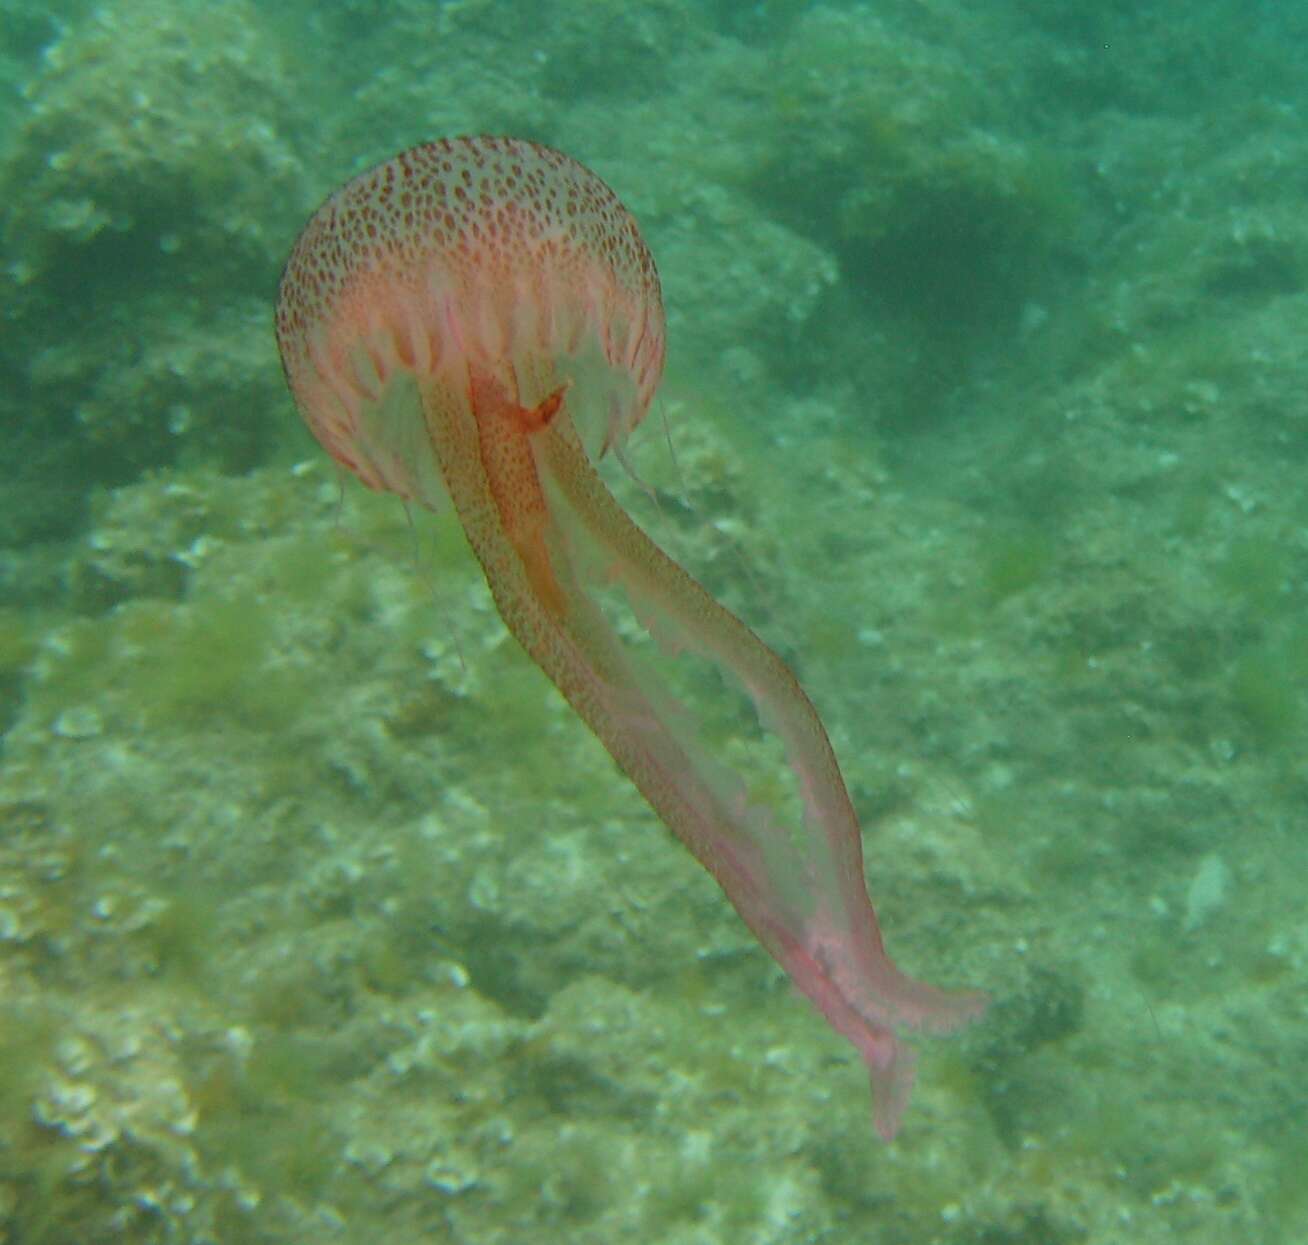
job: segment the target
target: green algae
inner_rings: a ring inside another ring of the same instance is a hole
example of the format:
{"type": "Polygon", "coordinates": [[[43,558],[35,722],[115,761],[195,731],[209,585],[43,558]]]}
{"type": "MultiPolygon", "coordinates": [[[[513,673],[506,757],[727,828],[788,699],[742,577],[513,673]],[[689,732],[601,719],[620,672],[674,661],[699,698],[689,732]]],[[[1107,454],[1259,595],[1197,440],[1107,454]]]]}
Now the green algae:
{"type": "Polygon", "coordinates": [[[1290,550],[1285,541],[1261,533],[1233,541],[1216,567],[1216,580],[1222,590],[1264,618],[1284,607],[1286,600],[1285,590],[1291,576],[1293,564],[1290,550]]]}
{"type": "Polygon", "coordinates": [[[1244,654],[1234,665],[1229,676],[1228,687],[1232,705],[1254,741],[1260,748],[1274,750],[1285,748],[1301,737],[1304,720],[1305,698],[1308,682],[1308,644],[1301,639],[1298,644],[1265,646],[1244,654]]]}
{"type": "Polygon", "coordinates": [[[1054,550],[1050,538],[1043,532],[1032,530],[996,539],[981,551],[979,570],[982,594],[987,604],[996,605],[1035,586],[1048,577],[1052,568],[1054,550]]]}
{"type": "Polygon", "coordinates": [[[24,672],[37,652],[39,632],[35,620],[15,609],[0,608],[0,679],[17,677],[24,672]]]}
{"type": "Polygon", "coordinates": [[[205,1127],[199,1136],[203,1155],[217,1165],[232,1165],[266,1197],[284,1196],[311,1200],[322,1192],[339,1165],[339,1143],[330,1126],[330,1113],[321,1108],[326,1068],[322,1055],[312,1043],[290,1037],[262,1034],[256,1038],[247,1057],[239,1061],[227,1054],[211,1059],[198,1073],[191,1095],[205,1127]]]}

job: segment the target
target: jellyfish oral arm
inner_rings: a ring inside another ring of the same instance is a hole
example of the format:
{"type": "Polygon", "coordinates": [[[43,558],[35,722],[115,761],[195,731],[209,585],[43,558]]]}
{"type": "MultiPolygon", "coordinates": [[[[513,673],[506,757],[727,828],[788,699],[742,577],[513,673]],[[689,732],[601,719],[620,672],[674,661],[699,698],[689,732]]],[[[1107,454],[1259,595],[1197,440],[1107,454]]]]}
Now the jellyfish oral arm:
{"type": "Polygon", "coordinates": [[[437,385],[423,389],[424,418],[445,482],[505,622],[668,826],[710,872],[755,935],[832,1026],[855,1045],[871,1074],[876,1129],[892,1138],[912,1085],[913,1054],[895,1036],[895,1027],[950,1030],[981,1013],[985,999],[977,993],[949,994],[906,977],[887,957],[865,884],[858,823],[822,722],[785,663],[643,534],[612,497],[587,456],[566,409],[558,389],[534,408],[523,409],[503,384],[474,376],[470,401],[455,401],[437,385]],[[620,582],[633,610],[666,651],[691,651],[711,661],[747,690],[763,722],[781,736],[806,808],[804,828],[780,826],[770,810],[750,805],[742,782],[705,754],[685,707],[670,698],[617,638],[588,589],[601,578],[620,582]]]}

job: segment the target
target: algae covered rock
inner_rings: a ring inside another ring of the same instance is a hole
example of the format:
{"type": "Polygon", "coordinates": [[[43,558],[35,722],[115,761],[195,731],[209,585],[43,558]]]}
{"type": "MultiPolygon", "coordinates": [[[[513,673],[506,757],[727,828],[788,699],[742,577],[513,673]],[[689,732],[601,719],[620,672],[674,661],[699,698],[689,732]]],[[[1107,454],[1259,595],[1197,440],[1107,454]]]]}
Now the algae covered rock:
{"type": "Polygon", "coordinates": [[[840,358],[840,372],[863,394],[875,394],[883,421],[918,419],[957,384],[988,339],[1010,339],[1045,271],[1052,247],[1067,244],[1072,200],[1060,163],[997,105],[1006,68],[998,45],[975,61],[914,23],[896,23],[855,10],[813,6],[770,49],[765,67],[740,86],[751,104],[723,114],[735,154],[727,176],[778,222],[830,256],[838,274],[817,313],[792,324],[788,381],[806,386],[829,376],[816,360],[840,358]]]}
{"type": "Polygon", "coordinates": [[[233,468],[247,468],[267,450],[273,424],[264,413],[279,397],[262,300],[290,225],[306,203],[299,161],[287,136],[300,120],[256,9],[240,0],[190,10],[169,3],[106,4],[47,47],[41,69],[25,88],[27,110],[0,155],[4,206],[0,210],[0,293],[9,314],[0,357],[8,399],[0,411],[21,475],[0,518],[0,539],[57,534],[79,521],[86,485],[128,479],[142,468],[171,462],[192,446],[233,468]]]}

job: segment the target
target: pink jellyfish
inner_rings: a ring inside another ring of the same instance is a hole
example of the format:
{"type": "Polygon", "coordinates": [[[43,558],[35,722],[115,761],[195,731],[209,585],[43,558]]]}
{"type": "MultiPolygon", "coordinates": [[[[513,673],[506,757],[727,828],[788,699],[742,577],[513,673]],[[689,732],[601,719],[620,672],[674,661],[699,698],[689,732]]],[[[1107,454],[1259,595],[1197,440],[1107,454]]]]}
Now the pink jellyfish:
{"type": "Polygon", "coordinates": [[[786,663],[652,542],[616,502],[593,467],[596,456],[622,442],[648,409],[664,364],[664,318],[657,270],[630,214],[599,177],[557,150],[510,138],[470,137],[416,146],[345,184],[311,218],[290,255],[280,285],[275,330],[288,383],[301,414],[326,451],[368,486],[435,508],[450,499],[506,624],[666,824],[714,877],[751,930],[835,1029],[855,1045],[871,1074],[876,1129],[892,1138],[911,1090],[913,1056],[894,1033],[900,1027],[948,1031],[980,1015],[986,1000],[977,992],[946,993],[901,974],[886,953],[865,883],[859,826],[824,727],[786,663]],[[663,691],[609,624],[593,589],[619,584],[636,616],[666,650],[699,653],[740,684],[783,744],[803,801],[803,825],[790,826],[747,800],[743,781],[705,754],[684,707],[663,691]]]}

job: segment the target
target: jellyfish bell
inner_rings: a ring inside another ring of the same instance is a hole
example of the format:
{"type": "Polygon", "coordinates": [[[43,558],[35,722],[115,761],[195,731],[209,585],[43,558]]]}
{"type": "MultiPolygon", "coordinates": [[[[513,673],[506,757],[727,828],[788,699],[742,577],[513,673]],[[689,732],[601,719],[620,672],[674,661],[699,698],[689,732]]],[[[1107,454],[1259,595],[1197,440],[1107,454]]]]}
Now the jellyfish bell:
{"type": "Polygon", "coordinates": [[[429,450],[423,450],[422,389],[438,404],[463,401],[472,374],[528,410],[569,381],[570,417],[590,455],[620,443],[644,415],[661,377],[664,358],[664,319],[656,267],[629,213],[600,179],[561,152],[511,139],[448,139],[412,149],[350,181],[333,194],[305,227],[283,271],[278,300],[277,337],[289,386],[312,431],[329,453],[370,487],[434,506],[444,493],[429,450]]]}

